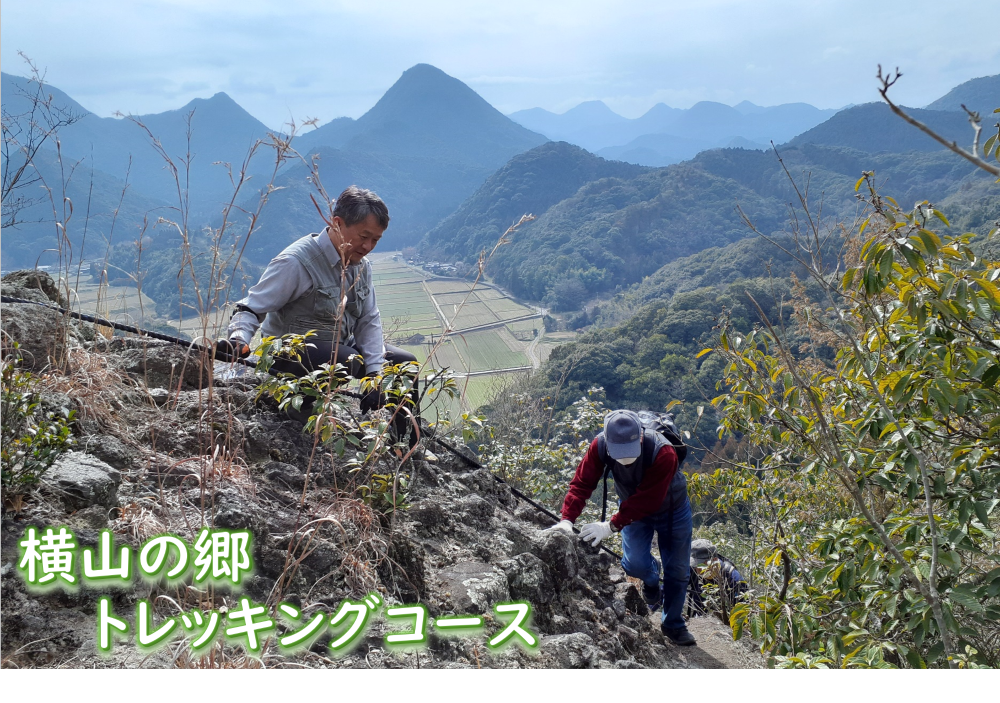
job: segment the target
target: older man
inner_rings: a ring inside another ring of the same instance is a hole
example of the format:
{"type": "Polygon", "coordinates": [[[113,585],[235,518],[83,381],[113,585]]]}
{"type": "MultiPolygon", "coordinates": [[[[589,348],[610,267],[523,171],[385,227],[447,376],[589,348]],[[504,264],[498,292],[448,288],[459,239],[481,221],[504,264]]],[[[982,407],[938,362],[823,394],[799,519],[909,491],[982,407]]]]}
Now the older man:
{"type": "MultiPolygon", "coordinates": [[[[219,341],[219,348],[233,355],[247,356],[251,340],[259,327],[266,337],[316,330],[310,341],[314,346],[302,360],[280,359],[272,367],[274,371],[303,375],[325,363],[338,362],[347,365],[352,376],[359,378],[379,374],[384,364],[396,364],[417,360],[411,353],[384,342],[381,319],[375,296],[371,265],[366,256],[374,249],[389,224],[388,207],[375,193],[352,185],[342,192],[335,202],[331,224],[321,232],[304,236],[287,247],[269,263],[260,280],[236,306],[228,328],[228,340],[219,341]],[[340,307],[346,296],[343,312],[340,307]]],[[[361,409],[365,413],[384,405],[384,395],[372,390],[362,398],[361,409]]],[[[397,418],[401,429],[405,428],[406,418],[400,414],[397,418]]]]}

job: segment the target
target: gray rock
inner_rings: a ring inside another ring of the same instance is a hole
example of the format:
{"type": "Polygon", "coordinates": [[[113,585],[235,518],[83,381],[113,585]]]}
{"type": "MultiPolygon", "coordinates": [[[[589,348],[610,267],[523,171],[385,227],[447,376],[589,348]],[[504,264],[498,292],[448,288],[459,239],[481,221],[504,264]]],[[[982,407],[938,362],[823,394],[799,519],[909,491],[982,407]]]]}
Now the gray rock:
{"type": "Polygon", "coordinates": [[[5,275],[0,281],[0,289],[3,295],[36,301],[47,304],[54,304],[60,307],[67,308],[66,301],[51,276],[46,272],[34,270],[18,270],[5,275]]]}
{"type": "Polygon", "coordinates": [[[494,515],[495,509],[492,503],[475,494],[471,494],[461,501],[461,511],[466,515],[470,522],[468,524],[480,525],[487,524],[490,518],[494,515]]]}
{"type": "MultiPolygon", "coordinates": [[[[74,320],[63,313],[33,305],[3,303],[0,315],[3,330],[20,346],[23,367],[28,370],[40,370],[53,361],[60,362],[64,360],[68,347],[79,345],[84,340],[93,338],[93,325],[74,320]]],[[[24,270],[12,272],[0,279],[0,289],[3,295],[66,308],[66,303],[51,277],[45,272],[24,270]]]]}
{"type": "Polygon", "coordinates": [[[179,463],[173,462],[166,463],[168,460],[162,458],[150,467],[146,482],[155,488],[163,487],[175,487],[182,484],[187,488],[198,486],[201,482],[201,469],[198,463],[194,462],[179,463]]]}
{"type": "Polygon", "coordinates": [[[500,561],[496,565],[504,571],[508,580],[509,590],[513,599],[526,600],[534,605],[549,602],[557,591],[550,572],[542,560],[530,553],[523,553],[511,559],[500,561]]]}
{"type": "Polygon", "coordinates": [[[579,562],[576,549],[577,535],[570,535],[560,530],[544,531],[538,534],[538,547],[533,550],[552,571],[558,580],[567,582],[576,577],[579,572],[579,562]]]}
{"type": "Polygon", "coordinates": [[[625,610],[644,617],[648,615],[649,610],[642,596],[634,585],[628,582],[620,583],[616,586],[615,595],[616,601],[621,602],[624,606],[625,610]]]}
{"type": "Polygon", "coordinates": [[[487,613],[494,603],[510,599],[507,577],[502,571],[486,563],[470,561],[458,563],[444,569],[438,574],[443,592],[451,596],[446,596],[454,606],[455,612],[480,613],[487,613]]]}
{"type": "Polygon", "coordinates": [[[117,489],[121,482],[121,474],[118,470],[97,458],[82,452],[72,451],[61,456],[43,476],[43,481],[57,490],[68,508],[72,510],[77,510],[96,505],[109,509],[118,505],[117,489]]]}
{"type": "Polygon", "coordinates": [[[293,465],[281,462],[274,461],[267,464],[263,467],[265,478],[283,488],[301,491],[304,486],[305,477],[301,470],[293,465]]]}
{"type": "Polygon", "coordinates": [[[67,519],[67,524],[71,527],[80,530],[102,530],[107,529],[109,521],[107,509],[99,505],[94,505],[78,511],[67,519]]]}
{"type": "Polygon", "coordinates": [[[85,437],[80,443],[82,450],[98,458],[117,469],[127,469],[133,464],[136,452],[118,438],[111,435],[98,434],[85,437]]]}
{"type": "Polygon", "coordinates": [[[170,343],[151,340],[138,340],[142,346],[136,346],[134,341],[118,343],[117,339],[112,341],[110,348],[114,354],[113,358],[120,369],[144,382],[148,388],[164,388],[175,391],[180,383],[181,390],[192,390],[208,387],[211,377],[213,364],[211,360],[203,360],[198,353],[170,343]]]}
{"type": "Polygon", "coordinates": [[[51,363],[65,359],[68,347],[68,319],[58,312],[31,305],[3,303],[0,307],[0,317],[3,331],[14,341],[18,343],[23,368],[30,371],[41,370],[51,363]]]}
{"type": "Polygon", "coordinates": [[[169,391],[163,388],[151,388],[149,391],[149,396],[157,406],[164,406],[169,402],[171,395],[169,391]]]}
{"type": "Polygon", "coordinates": [[[540,653],[550,659],[555,667],[567,669],[596,668],[601,658],[600,652],[591,637],[582,633],[567,634],[543,637],[539,647],[540,653]]]}

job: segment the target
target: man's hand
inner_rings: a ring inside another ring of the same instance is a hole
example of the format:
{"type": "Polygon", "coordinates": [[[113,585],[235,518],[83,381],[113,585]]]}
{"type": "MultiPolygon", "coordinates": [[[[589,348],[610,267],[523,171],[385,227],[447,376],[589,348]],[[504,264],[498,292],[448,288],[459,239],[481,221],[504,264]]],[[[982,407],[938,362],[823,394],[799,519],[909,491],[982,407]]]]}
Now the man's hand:
{"type": "Polygon", "coordinates": [[[214,346],[216,354],[223,354],[227,356],[231,359],[241,359],[249,356],[250,350],[250,346],[235,336],[233,339],[220,339],[216,341],[214,346]]]}
{"type": "MultiPolygon", "coordinates": [[[[385,405],[386,399],[385,395],[381,389],[376,379],[373,387],[362,395],[360,402],[360,408],[362,413],[368,413],[381,408],[385,405]]],[[[364,386],[365,380],[363,380],[362,387],[364,386]]]]}
{"type": "Polygon", "coordinates": [[[563,519],[557,524],[545,529],[544,531],[551,532],[560,531],[569,534],[573,534],[573,524],[570,520],[563,519]]]}
{"type": "Polygon", "coordinates": [[[602,522],[588,523],[581,528],[581,538],[585,541],[590,542],[591,546],[596,547],[606,538],[610,536],[613,532],[610,521],[602,522]]]}

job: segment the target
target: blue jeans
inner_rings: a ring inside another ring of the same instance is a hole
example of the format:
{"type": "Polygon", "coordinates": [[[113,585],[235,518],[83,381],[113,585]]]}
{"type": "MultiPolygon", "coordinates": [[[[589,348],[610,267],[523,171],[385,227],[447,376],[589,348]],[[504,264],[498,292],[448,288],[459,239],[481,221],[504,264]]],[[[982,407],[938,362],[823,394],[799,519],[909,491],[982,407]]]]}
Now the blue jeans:
{"type": "Polygon", "coordinates": [[[683,612],[690,571],[690,553],[693,527],[690,503],[686,499],[683,506],[673,511],[647,517],[632,523],[622,530],[623,555],[622,566],[627,575],[640,579],[647,585],[660,584],[659,568],[651,553],[652,536],[656,533],[664,571],[663,582],[663,606],[662,623],[665,628],[678,629],[686,627],[683,612]]]}

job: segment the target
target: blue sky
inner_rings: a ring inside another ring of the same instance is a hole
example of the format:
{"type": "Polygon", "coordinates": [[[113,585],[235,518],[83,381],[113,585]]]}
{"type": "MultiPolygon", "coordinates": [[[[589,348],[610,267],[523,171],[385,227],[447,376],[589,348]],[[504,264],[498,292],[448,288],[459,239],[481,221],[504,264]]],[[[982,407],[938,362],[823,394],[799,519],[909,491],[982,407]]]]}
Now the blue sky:
{"type": "Polygon", "coordinates": [[[334,0],[6,0],[0,7],[0,63],[5,72],[25,74],[19,49],[47,71],[48,80],[97,114],[161,112],[223,90],[270,127],[280,127],[289,117],[329,119],[363,114],[408,66],[427,62],[466,82],[504,113],[537,106],[561,112],[585,100],[600,99],[623,115],[635,118],[657,102],[685,108],[702,99],[734,104],[745,99],[763,105],[802,101],[826,108],[874,100],[876,64],[902,68],[904,76],[894,93],[904,104],[922,106],[968,78],[1000,73],[1000,3],[964,3],[935,0],[698,0],[547,2],[543,0],[484,2],[442,0],[341,2],[334,0]]]}

